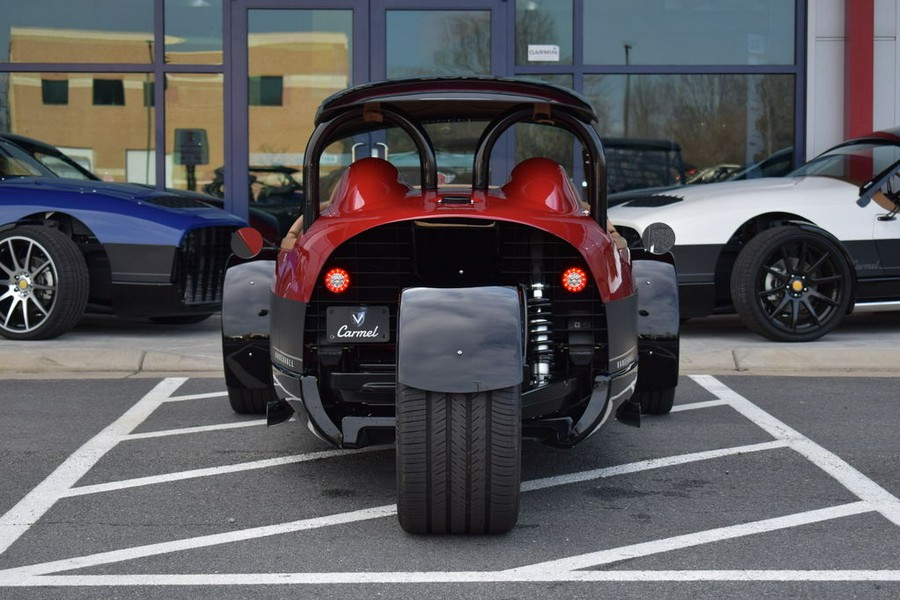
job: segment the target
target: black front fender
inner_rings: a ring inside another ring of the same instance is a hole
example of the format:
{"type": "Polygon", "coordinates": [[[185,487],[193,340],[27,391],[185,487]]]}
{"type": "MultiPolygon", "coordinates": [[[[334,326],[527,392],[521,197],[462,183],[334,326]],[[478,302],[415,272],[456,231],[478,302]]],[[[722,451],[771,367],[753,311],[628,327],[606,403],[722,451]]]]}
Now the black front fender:
{"type": "Polygon", "coordinates": [[[633,275],[638,296],[638,341],[639,363],[638,390],[657,390],[673,388],[677,385],[679,362],[680,321],[676,267],[671,254],[655,255],[641,251],[632,251],[633,275]]]}
{"type": "Polygon", "coordinates": [[[271,289],[276,265],[273,260],[257,260],[233,265],[226,270],[223,291],[222,320],[223,364],[227,386],[251,390],[268,389],[273,387],[269,343],[270,332],[269,315],[271,289]]]}
{"type": "Polygon", "coordinates": [[[401,295],[397,333],[397,379],[400,384],[425,390],[449,393],[472,393],[520,385],[523,379],[523,310],[518,290],[510,287],[487,286],[468,288],[412,288],[404,290],[401,295]]]}

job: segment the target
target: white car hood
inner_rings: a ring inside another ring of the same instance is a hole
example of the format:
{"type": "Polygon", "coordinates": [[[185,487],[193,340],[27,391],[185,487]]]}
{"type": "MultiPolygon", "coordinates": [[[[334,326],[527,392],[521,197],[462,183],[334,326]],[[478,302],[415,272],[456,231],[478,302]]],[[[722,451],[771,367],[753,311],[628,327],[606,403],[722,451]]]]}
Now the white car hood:
{"type": "Polygon", "coordinates": [[[858,188],[848,182],[826,177],[782,177],[684,186],[643,198],[637,198],[609,209],[609,217],[614,225],[630,227],[640,233],[652,222],[665,222],[676,232],[676,245],[713,244],[724,244],[742,224],[758,215],[773,213],[789,214],[818,225],[845,239],[855,239],[856,235],[845,236],[847,228],[867,226],[871,237],[871,222],[863,218],[855,201],[858,196],[858,188]],[[681,199],[665,204],[665,197],[681,199]]]}

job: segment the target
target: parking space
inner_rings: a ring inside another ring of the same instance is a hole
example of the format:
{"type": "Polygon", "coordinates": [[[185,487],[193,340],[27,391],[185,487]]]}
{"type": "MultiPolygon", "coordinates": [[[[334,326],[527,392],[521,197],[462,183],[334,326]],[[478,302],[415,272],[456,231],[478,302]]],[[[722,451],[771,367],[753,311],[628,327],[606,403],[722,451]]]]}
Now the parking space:
{"type": "Polygon", "coordinates": [[[785,592],[799,589],[821,598],[891,597],[900,590],[900,507],[895,436],[899,419],[890,409],[895,396],[893,379],[717,377],[694,375],[681,380],[676,407],[669,416],[646,418],[640,430],[614,423],[575,449],[561,450],[526,442],[523,453],[523,493],[519,523],[511,534],[491,537],[415,537],[403,533],[396,521],[393,447],[342,452],[323,444],[294,422],[267,429],[261,420],[234,415],[228,407],[221,378],[57,382],[21,381],[0,391],[0,403],[9,417],[0,424],[3,471],[0,511],[0,586],[30,599],[47,590],[114,588],[136,594],[157,590],[215,589],[217,597],[241,597],[248,585],[269,593],[286,584],[304,585],[334,597],[419,597],[424,586],[436,597],[514,597],[550,583],[570,597],[594,597],[615,591],[619,597],[643,597],[665,584],[693,597],[720,597],[725,585],[731,597],[762,598],[761,590],[785,592]]]}

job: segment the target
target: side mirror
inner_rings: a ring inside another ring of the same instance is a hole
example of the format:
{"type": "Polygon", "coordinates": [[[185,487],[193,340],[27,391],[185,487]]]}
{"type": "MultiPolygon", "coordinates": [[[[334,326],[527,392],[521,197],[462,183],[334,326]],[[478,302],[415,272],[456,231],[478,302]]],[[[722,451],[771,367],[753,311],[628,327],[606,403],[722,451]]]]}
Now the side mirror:
{"type": "Polygon", "coordinates": [[[231,248],[233,253],[241,259],[250,259],[255,257],[262,251],[264,244],[264,240],[262,234],[257,230],[251,227],[243,227],[234,232],[231,239],[231,248]]]}
{"type": "Polygon", "coordinates": [[[642,242],[645,249],[654,254],[660,255],[671,251],[675,244],[675,234],[671,227],[664,223],[656,222],[647,226],[644,230],[642,236],[642,242]]]}

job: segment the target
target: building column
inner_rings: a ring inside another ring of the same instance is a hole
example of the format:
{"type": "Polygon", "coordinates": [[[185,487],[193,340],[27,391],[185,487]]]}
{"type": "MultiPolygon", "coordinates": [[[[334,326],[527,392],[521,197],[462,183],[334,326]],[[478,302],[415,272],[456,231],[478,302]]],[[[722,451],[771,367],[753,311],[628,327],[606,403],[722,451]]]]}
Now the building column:
{"type": "Polygon", "coordinates": [[[873,128],[873,89],[874,67],[874,0],[845,0],[844,113],[844,140],[871,132],[873,128]]]}

